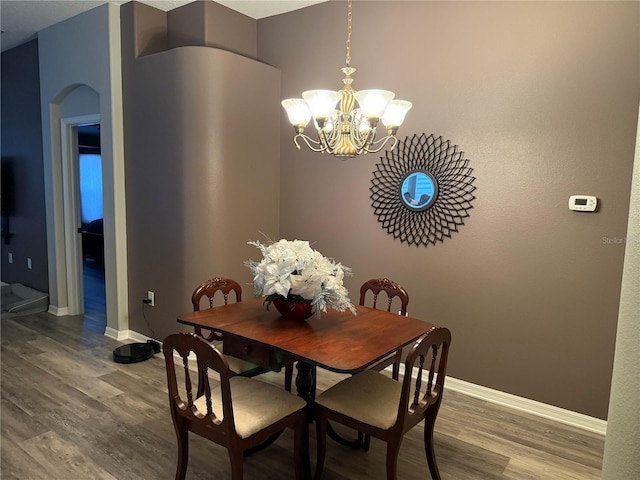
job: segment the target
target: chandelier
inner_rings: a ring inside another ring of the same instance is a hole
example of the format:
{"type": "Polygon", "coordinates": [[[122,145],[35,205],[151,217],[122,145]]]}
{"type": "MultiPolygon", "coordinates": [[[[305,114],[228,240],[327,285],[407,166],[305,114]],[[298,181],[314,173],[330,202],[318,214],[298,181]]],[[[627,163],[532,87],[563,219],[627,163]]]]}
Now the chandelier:
{"type": "Polygon", "coordinates": [[[309,148],[315,152],[326,152],[338,157],[349,158],[361,154],[380,152],[391,140],[391,151],[397,143],[396,133],[413,103],[403,100],[394,100],[395,93],[386,90],[374,89],[355,91],[352,87],[352,74],[357,70],[350,66],[351,55],[352,9],[352,0],[348,0],[346,55],[346,65],[341,71],[346,75],[343,80],[344,86],[340,91],[324,90],[309,90],[302,93],[302,98],[285,99],[281,102],[296,133],[294,140],[296,147],[300,149],[299,139],[303,140],[309,148]],[[318,141],[303,133],[312,118],[318,135],[318,141]],[[376,141],[376,131],[380,120],[386,129],[386,135],[376,141]]]}

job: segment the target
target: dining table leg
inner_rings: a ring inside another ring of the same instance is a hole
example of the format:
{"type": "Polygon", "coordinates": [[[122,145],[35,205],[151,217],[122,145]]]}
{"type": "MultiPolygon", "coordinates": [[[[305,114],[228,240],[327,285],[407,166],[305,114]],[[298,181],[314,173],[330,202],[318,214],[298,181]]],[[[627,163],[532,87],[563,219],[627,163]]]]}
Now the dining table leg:
{"type": "MultiPolygon", "coordinates": [[[[307,402],[308,407],[308,417],[310,422],[314,421],[313,405],[314,405],[316,390],[316,366],[299,360],[296,365],[298,372],[296,376],[295,382],[297,390],[297,394],[307,402]]],[[[328,421],[327,428],[327,435],[335,441],[343,445],[358,449],[365,449],[365,444],[363,440],[363,436],[359,435],[357,439],[351,440],[344,438],[333,429],[332,425],[328,421]]]]}
{"type": "Polygon", "coordinates": [[[312,405],[315,399],[316,381],[316,367],[308,363],[299,360],[296,365],[298,372],[296,376],[295,382],[297,390],[297,394],[306,401],[308,405],[312,405]]]}

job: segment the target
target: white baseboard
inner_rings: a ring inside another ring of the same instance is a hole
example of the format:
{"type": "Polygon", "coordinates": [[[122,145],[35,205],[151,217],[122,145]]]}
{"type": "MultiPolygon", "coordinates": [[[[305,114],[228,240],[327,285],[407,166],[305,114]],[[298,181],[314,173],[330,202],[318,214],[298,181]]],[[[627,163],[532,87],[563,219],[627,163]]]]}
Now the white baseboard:
{"type": "Polygon", "coordinates": [[[448,389],[462,393],[476,398],[555,421],[564,424],[590,431],[598,434],[605,435],[607,424],[605,420],[600,419],[557,407],[507,393],[485,387],[447,376],[445,384],[445,390],[448,389]]]}
{"type": "Polygon", "coordinates": [[[119,341],[127,340],[129,337],[129,330],[124,330],[120,331],[107,326],[105,329],[105,336],[116,340],[119,341]]]}
{"type": "Polygon", "coordinates": [[[131,340],[135,342],[145,343],[149,340],[157,341],[152,338],[131,330],[123,330],[119,331],[109,327],[106,327],[105,332],[105,336],[109,337],[118,341],[131,340]]]}
{"type": "MultiPolygon", "coordinates": [[[[447,376],[445,383],[445,390],[452,390],[482,400],[548,419],[554,421],[606,436],[607,421],[593,417],[522,397],[489,388],[447,376]]],[[[404,375],[404,365],[400,365],[400,374],[404,375]]],[[[392,365],[384,369],[391,375],[392,365]]]]}
{"type": "Polygon", "coordinates": [[[50,304],[47,312],[56,316],[65,316],[69,315],[69,311],[68,307],[58,307],[50,304]]]}

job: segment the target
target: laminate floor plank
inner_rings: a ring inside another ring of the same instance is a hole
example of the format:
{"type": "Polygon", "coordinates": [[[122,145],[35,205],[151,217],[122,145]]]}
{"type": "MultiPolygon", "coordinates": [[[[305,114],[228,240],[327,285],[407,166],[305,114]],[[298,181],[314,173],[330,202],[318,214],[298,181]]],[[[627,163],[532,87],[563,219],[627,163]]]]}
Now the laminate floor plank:
{"type": "Polygon", "coordinates": [[[560,455],[556,455],[514,441],[508,438],[477,430],[457,437],[469,444],[480,445],[489,451],[509,453],[509,462],[505,469],[505,475],[509,478],[530,478],[531,473],[539,474],[544,473],[545,478],[563,478],[580,480],[595,479],[600,478],[600,470],[568,460],[560,455]]]}
{"type": "Polygon", "coordinates": [[[65,379],[74,375],[81,379],[90,378],[97,378],[102,375],[116,371],[117,369],[112,361],[110,362],[106,359],[96,358],[92,350],[84,350],[76,351],[60,345],[55,341],[50,339],[44,339],[39,343],[39,347],[42,352],[25,358],[25,360],[34,365],[46,365],[49,373],[59,378],[65,379]]]}
{"type": "MultiPolygon", "coordinates": [[[[469,443],[449,435],[446,428],[439,426],[437,420],[434,438],[434,447],[440,473],[443,479],[450,480],[484,479],[491,480],[504,479],[503,473],[510,459],[508,456],[489,450],[478,444],[469,443]],[[460,458],[463,451],[464,458],[460,458]]],[[[411,437],[415,437],[415,441],[423,448],[421,440],[424,428],[420,426],[407,433],[411,437]]],[[[416,470],[422,472],[427,471],[426,461],[423,449],[420,453],[416,452],[411,458],[420,458],[421,464],[416,470]]],[[[403,455],[402,448],[399,455],[403,455]]]]}
{"type": "Polygon", "coordinates": [[[30,415],[12,401],[2,396],[0,406],[2,413],[2,422],[0,426],[0,435],[4,438],[11,438],[13,443],[17,443],[39,435],[48,431],[48,427],[40,421],[39,417],[30,415]]]}
{"type": "Polygon", "coordinates": [[[74,443],[87,457],[102,469],[118,479],[139,479],[170,478],[166,473],[161,461],[169,446],[169,442],[156,436],[135,424],[124,423],[118,418],[118,414],[107,409],[97,413],[83,405],[81,406],[69,406],[47,413],[45,417],[51,429],[62,438],[74,443]],[[163,449],[163,455],[158,455],[157,448],[163,449]]]}
{"type": "Polygon", "coordinates": [[[98,480],[117,480],[113,476],[104,471],[93,462],[86,458],[78,447],[72,443],[65,441],[53,432],[47,432],[20,443],[20,447],[26,451],[33,460],[39,463],[44,470],[48,472],[51,477],[60,479],[87,478],[98,480]]]}
{"type": "Polygon", "coordinates": [[[65,403],[60,401],[59,397],[64,395],[68,390],[64,383],[39,367],[35,367],[22,359],[3,349],[2,354],[2,397],[15,405],[29,415],[35,416],[39,413],[59,407],[65,403]],[[54,396],[42,394],[42,390],[51,390],[57,392],[54,396]]]}
{"type": "MultiPolygon", "coordinates": [[[[442,409],[455,414],[455,423],[466,426],[466,431],[475,430],[487,433],[492,433],[501,438],[509,439],[515,444],[527,446],[535,450],[541,450],[597,469],[601,468],[602,460],[601,454],[604,450],[604,436],[571,426],[561,424],[526,412],[520,412],[516,417],[511,409],[476,399],[471,400],[466,396],[455,392],[447,391],[447,403],[442,409]]],[[[439,421],[446,422],[447,415],[439,417],[439,421]]],[[[450,430],[455,427],[449,424],[450,430]]]]}
{"type": "MultiPolygon", "coordinates": [[[[41,338],[38,332],[19,322],[17,318],[11,325],[3,322],[0,327],[0,334],[6,324],[8,329],[10,326],[10,335],[0,335],[0,345],[3,349],[6,348],[18,354],[24,353],[24,354],[29,355],[33,353],[32,347],[28,342],[41,338]]],[[[35,346],[35,351],[39,354],[39,350],[35,346]]]]}
{"type": "Polygon", "coordinates": [[[1,472],[1,479],[6,480],[52,480],[53,478],[48,470],[39,464],[24,450],[20,447],[18,442],[9,442],[5,440],[2,443],[0,456],[1,472]]]}
{"type": "Polygon", "coordinates": [[[83,326],[83,316],[52,317],[61,319],[59,322],[51,319],[51,315],[47,313],[41,313],[31,316],[19,317],[16,321],[20,320],[23,326],[33,329],[42,337],[47,337],[56,341],[62,345],[76,350],[80,350],[112,344],[116,347],[119,343],[103,335],[96,335],[97,332],[83,326]]]}
{"type": "Polygon", "coordinates": [[[148,360],[141,362],[126,364],[121,364],[113,362],[112,355],[107,358],[118,370],[125,373],[130,377],[135,379],[139,384],[144,385],[145,388],[150,387],[164,391],[168,391],[165,371],[164,354],[160,353],[153,356],[148,360]],[[157,375],[158,370],[162,371],[164,375],[157,375]]]}
{"type": "Polygon", "coordinates": [[[118,371],[106,374],[99,377],[100,380],[111,385],[119,390],[126,391],[130,389],[131,385],[138,384],[138,399],[142,401],[148,407],[160,409],[168,408],[168,391],[166,381],[159,387],[154,383],[150,384],[136,376],[131,375],[125,371],[118,371]]]}
{"type": "MultiPolygon", "coordinates": [[[[511,441],[511,445],[520,445],[548,453],[595,468],[601,468],[602,456],[593,454],[594,450],[604,452],[604,438],[599,435],[573,427],[559,424],[538,416],[522,412],[516,416],[508,408],[497,405],[486,405],[483,413],[467,415],[465,424],[469,425],[469,429],[486,433],[492,433],[501,438],[511,441]]],[[[459,416],[464,419],[464,412],[458,411],[459,416]]]]}
{"type": "MultiPolygon", "coordinates": [[[[105,321],[99,312],[83,316],[57,317],[44,313],[1,321],[1,408],[0,412],[1,458],[0,475],[3,480],[76,480],[84,479],[153,480],[174,478],[177,458],[176,438],[169,411],[164,360],[161,353],[141,363],[121,364],[113,362],[113,349],[122,344],[104,336],[105,321]]],[[[599,478],[604,446],[603,436],[480,400],[446,389],[435,430],[435,450],[443,480],[585,480],[599,478]]],[[[328,480],[385,479],[385,444],[373,438],[370,452],[364,452],[348,448],[329,440],[323,479],[328,480]]],[[[287,429],[269,448],[246,457],[244,478],[248,480],[280,480],[293,478],[293,433],[287,429]]],[[[225,449],[195,435],[191,435],[188,480],[230,478],[229,460],[225,449]]],[[[405,435],[399,454],[398,473],[401,480],[422,480],[428,476],[423,443],[423,428],[420,424],[405,435]]],[[[347,377],[318,369],[317,376],[318,391],[323,390],[347,377]]],[[[272,372],[255,378],[279,386],[283,386],[284,372],[272,372]]],[[[315,465],[315,427],[310,424],[310,447],[312,470],[315,465]]],[[[346,437],[356,435],[353,431],[341,430],[346,437]]]]}

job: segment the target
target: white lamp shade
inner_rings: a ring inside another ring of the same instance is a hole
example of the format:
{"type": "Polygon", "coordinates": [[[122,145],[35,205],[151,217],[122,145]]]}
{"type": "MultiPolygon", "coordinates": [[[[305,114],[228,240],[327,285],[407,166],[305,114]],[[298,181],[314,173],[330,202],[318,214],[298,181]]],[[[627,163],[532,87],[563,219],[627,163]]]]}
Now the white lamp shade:
{"type": "Polygon", "coordinates": [[[387,106],[393,99],[395,95],[393,92],[384,90],[374,89],[364,90],[355,92],[354,95],[360,107],[362,113],[369,118],[380,118],[383,114],[387,106]]]}
{"type": "Polygon", "coordinates": [[[287,114],[290,122],[294,127],[300,127],[304,128],[309,122],[311,118],[311,113],[306,103],[303,99],[295,98],[283,100],[281,103],[287,114]]]}
{"type": "Polygon", "coordinates": [[[399,127],[403,122],[407,113],[412,107],[412,103],[404,100],[393,100],[388,105],[381,119],[383,123],[386,127],[399,127]]]}
{"type": "Polygon", "coordinates": [[[302,93],[302,96],[306,102],[311,113],[315,119],[320,119],[325,120],[331,116],[334,112],[337,104],[341,97],[340,93],[336,91],[326,90],[310,90],[302,93]]]}

